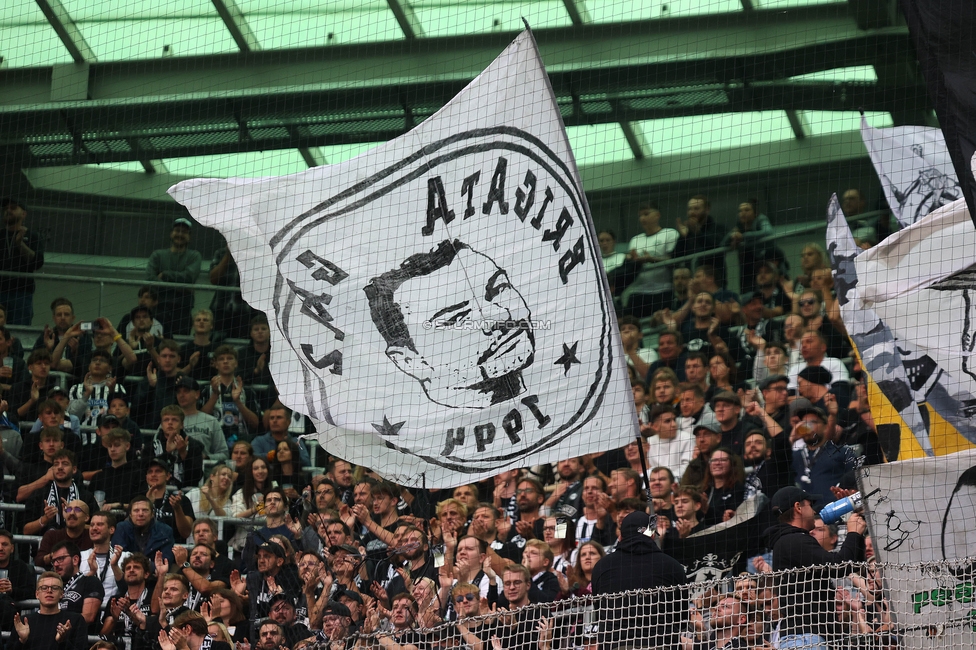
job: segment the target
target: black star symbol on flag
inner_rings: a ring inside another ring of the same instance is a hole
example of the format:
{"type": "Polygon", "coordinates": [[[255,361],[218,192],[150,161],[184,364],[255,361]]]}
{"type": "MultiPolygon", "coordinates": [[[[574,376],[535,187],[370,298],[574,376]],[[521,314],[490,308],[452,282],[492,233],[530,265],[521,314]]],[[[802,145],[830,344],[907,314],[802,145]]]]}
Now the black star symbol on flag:
{"type": "Polygon", "coordinates": [[[399,431],[405,423],[405,420],[395,424],[391,424],[386,416],[384,416],[382,424],[373,423],[372,425],[380,435],[389,436],[397,436],[399,431]]]}
{"type": "Polygon", "coordinates": [[[563,344],[563,353],[561,357],[554,362],[554,365],[564,365],[564,375],[567,375],[572,364],[581,364],[580,360],[576,357],[576,353],[579,341],[576,341],[571,347],[564,343],[563,344]]]}

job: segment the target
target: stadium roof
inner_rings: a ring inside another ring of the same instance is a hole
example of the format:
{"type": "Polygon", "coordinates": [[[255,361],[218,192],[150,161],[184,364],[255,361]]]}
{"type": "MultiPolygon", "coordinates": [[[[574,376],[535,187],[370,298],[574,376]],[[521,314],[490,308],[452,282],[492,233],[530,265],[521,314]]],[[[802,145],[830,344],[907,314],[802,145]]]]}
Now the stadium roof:
{"type": "Polygon", "coordinates": [[[439,108],[497,55],[527,20],[536,34],[584,179],[637,180],[660,159],[683,164],[719,153],[768,146],[797,161],[817,143],[826,148],[816,154],[829,159],[831,146],[854,147],[861,109],[875,126],[932,122],[925,90],[914,71],[914,55],[906,28],[898,25],[891,2],[786,0],[371,0],[174,0],[133,4],[96,0],[19,0],[0,7],[0,87],[0,143],[37,184],[42,177],[58,189],[81,181],[77,167],[179,176],[260,176],[295,172],[313,165],[339,162],[406,131],[439,108]]]}

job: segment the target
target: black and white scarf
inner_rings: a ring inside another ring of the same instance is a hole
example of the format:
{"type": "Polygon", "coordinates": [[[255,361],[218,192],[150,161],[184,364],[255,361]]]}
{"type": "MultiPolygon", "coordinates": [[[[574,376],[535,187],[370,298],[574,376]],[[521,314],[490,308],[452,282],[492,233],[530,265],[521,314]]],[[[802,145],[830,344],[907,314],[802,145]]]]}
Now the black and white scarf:
{"type": "MultiPolygon", "coordinates": [[[[45,501],[46,505],[54,506],[57,510],[55,521],[55,528],[61,528],[65,526],[65,521],[60,499],[59,500],[56,481],[52,480],[50,484],[49,491],[45,501]]],[[[76,483],[72,481],[68,489],[68,496],[65,500],[66,503],[80,499],[78,488],[76,483]]]]}

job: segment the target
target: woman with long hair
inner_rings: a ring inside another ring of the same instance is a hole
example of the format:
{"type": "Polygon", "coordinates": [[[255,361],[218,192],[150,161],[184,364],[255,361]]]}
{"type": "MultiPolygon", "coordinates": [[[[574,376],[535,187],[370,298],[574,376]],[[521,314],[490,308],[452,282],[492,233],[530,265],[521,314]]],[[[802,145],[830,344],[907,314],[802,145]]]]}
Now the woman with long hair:
{"type": "Polygon", "coordinates": [[[230,634],[234,642],[246,641],[250,635],[250,626],[244,613],[244,605],[239,595],[230,588],[220,588],[212,591],[208,602],[202,603],[200,612],[208,623],[221,623],[230,634]]]}
{"type": "Polygon", "coordinates": [[[795,279],[794,284],[794,288],[795,296],[804,289],[812,286],[812,278],[814,270],[819,269],[829,268],[829,263],[826,251],[823,246],[817,243],[807,243],[801,250],[800,272],[795,279]]]}
{"type": "Polygon", "coordinates": [[[221,463],[214,466],[210,471],[207,481],[202,487],[190,489],[186,495],[193,507],[193,511],[197,517],[212,516],[227,516],[227,511],[230,507],[232,495],[234,488],[233,484],[232,471],[229,467],[221,463]]]}
{"type": "MultiPolygon", "coordinates": [[[[275,485],[270,476],[270,469],[266,460],[255,456],[241,471],[244,475],[244,487],[233,495],[231,506],[231,511],[236,518],[253,518],[264,513],[264,494],[275,485]]],[[[228,545],[238,550],[243,549],[249,527],[241,525],[228,545]]]]}
{"type": "Polygon", "coordinates": [[[702,519],[706,527],[730,519],[745,497],[745,470],[742,458],[734,453],[727,447],[718,447],[709,458],[702,489],[708,500],[708,510],[702,519]]]}
{"type": "Polygon", "coordinates": [[[710,384],[705,396],[706,403],[711,403],[712,398],[721,391],[726,391],[735,392],[738,387],[736,384],[736,364],[728,353],[714,353],[709,361],[709,374],[710,384]]]}
{"type": "Polygon", "coordinates": [[[271,462],[271,477],[278,485],[283,487],[287,497],[293,501],[299,498],[299,490],[310,482],[309,474],[301,469],[300,448],[295,440],[288,438],[277,443],[274,458],[271,462]]]}
{"type": "Polygon", "coordinates": [[[569,571],[570,585],[573,596],[585,596],[591,594],[591,582],[593,569],[600,559],[606,556],[606,551],[602,545],[594,541],[588,541],[579,546],[577,553],[576,562],[569,571]]]}

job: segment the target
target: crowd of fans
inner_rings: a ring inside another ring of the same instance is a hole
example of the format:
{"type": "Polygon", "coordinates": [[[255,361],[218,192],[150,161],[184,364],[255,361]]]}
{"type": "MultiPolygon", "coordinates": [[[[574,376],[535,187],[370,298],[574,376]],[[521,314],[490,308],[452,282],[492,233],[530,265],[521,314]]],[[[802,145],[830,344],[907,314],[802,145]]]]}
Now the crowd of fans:
{"type": "MultiPolygon", "coordinates": [[[[192,291],[164,285],[196,281],[202,258],[188,247],[191,223],[181,218],[173,224],[170,249],[154,252],[136,305],[119,319],[77,324],[70,299],[52,302],[52,322],[34,342],[16,340],[2,324],[14,322],[6,305],[0,307],[1,464],[16,481],[3,483],[2,502],[25,507],[0,509],[0,622],[10,648],[89,648],[88,635],[100,636],[102,648],[303,648],[415,650],[458,647],[476,650],[643,647],[697,648],[886,647],[896,645],[881,582],[870,562],[854,570],[830,565],[873,558],[863,520],[854,513],[843,530],[822,524],[813,509],[854,492],[854,467],[884,461],[837,305],[823,246],[807,244],[792,281],[783,252],[762,239],[771,227],[754,200],[742,203],[736,228],[725,234],[710,216],[707,198],[695,196],[674,229],[661,227],[661,212],[648,204],[638,212],[642,230],[625,254],[615,252],[613,232],[599,233],[605,268],[621,312],[619,322],[642,437],[622,448],[503,472],[491,480],[450,490],[406,489],[319,449],[315,467],[304,439],[310,424],[276,400],[271,376],[268,320],[229,294],[218,294],[210,308],[192,311],[192,291]],[[736,517],[746,503],[762,503],[726,581],[695,591],[676,556],[686,539],[736,517]],[[739,250],[743,292],[726,289],[723,246],[739,250]],[[670,596],[609,598],[630,588],[671,587],[670,596]],[[706,256],[670,270],[660,262],[700,252],[706,256]],[[239,349],[221,342],[227,335],[251,340],[239,349]],[[170,338],[174,332],[193,336],[181,345],[170,338]],[[770,572],[798,568],[785,580],[770,572]]],[[[24,225],[25,207],[9,200],[3,205],[8,245],[0,269],[27,272],[44,261],[24,225]]],[[[211,260],[210,282],[234,284],[239,278],[225,248],[211,260]]],[[[34,289],[1,281],[0,296],[34,289]]]]}

